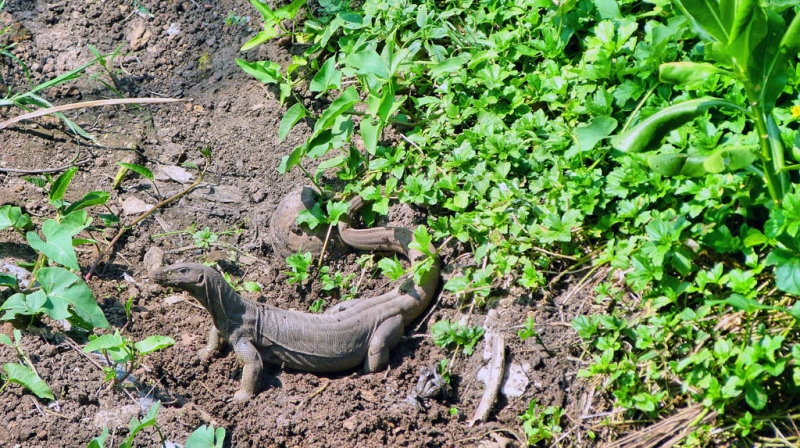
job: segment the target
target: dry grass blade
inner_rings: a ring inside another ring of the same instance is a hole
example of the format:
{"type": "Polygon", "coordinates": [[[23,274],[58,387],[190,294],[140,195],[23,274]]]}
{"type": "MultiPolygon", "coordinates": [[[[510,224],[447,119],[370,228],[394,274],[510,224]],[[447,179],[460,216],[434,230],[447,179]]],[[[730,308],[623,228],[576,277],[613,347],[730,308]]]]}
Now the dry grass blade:
{"type": "Polygon", "coordinates": [[[668,448],[676,445],[699,426],[713,420],[718,414],[714,411],[710,411],[700,404],[696,404],[682,410],[676,414],[655,424],[639,430],[604,446],[604,448],[668,448]]]}
{"type": "Polygon", "coordinates": [[[25,114],[16,117],[0,123],[0,129],[4,129],[11,125],[21,121],[65,111],[89,107],[94,107],[110,105],[131,104],[153,104],[191,101],[191,99],[155,98],[133,98],[131,99],[120,99],[100,100],[83,102],[63,105],[50,108],[41,109],[25,114]]]}

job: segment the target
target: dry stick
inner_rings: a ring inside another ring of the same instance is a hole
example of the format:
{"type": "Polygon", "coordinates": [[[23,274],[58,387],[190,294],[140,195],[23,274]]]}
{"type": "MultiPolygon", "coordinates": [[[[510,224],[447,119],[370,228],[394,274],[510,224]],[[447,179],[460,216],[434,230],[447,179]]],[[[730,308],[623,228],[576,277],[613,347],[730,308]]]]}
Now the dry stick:
{"type": "Polygon", "coordinates": [[[472,427],[477,422],[484,422],[487,420],[496,400],[502,384],[505,365],[505,345],[503,336],[498,331],[493,335],[492,358],[489,368],[489,374],[485,389],[480,402],[471,420],[469,421],[468,426],[472,427]]]}
{"type": "Polygon", "coordinates": [[[130,99],[117,99],[90,101],[57,106],[49,108],[40,109],[30,113],[24,114],[0,123],[0,129],[4,129],[11,125],[20,121],[60,112],[70,110],[89,107],[93,107],[109,105],[128,104],[143,104],[166,103],[192,101],[192,99],[153,98],[134,98],[130,99]]]}
{"type": "Polygon", "coordinates": [[[207,158],[205,167],[199,175],[197,180],[188,187],[169,198],[163,200],[158,203],[151,209],[144,213],[129,225],[121,227],[114,238],[98,256],[85,277],[86,281],[90,280],[95,270],[100,262],[111,250],[127,230],[135,226],[154,213],[168,204],[178,199],[200,185],[209,166],[211,161],[207,158]]]}

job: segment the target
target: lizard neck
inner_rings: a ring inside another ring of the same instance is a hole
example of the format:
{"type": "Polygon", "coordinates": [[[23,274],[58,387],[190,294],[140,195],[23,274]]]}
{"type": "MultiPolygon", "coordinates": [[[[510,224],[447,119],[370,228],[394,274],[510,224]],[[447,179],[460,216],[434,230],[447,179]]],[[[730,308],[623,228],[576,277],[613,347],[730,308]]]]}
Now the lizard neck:
{"type": "Polygon", "coordinates": [[[210,268],[206,268],[204,282],[198,286],[194,294],[211,315],[213,321],[218,330],[222,333],[227,335],[235,324],[240,324],[243,316],[248,309],[244,301],[239,295],[224,279],[216,270],[210,268]]]}

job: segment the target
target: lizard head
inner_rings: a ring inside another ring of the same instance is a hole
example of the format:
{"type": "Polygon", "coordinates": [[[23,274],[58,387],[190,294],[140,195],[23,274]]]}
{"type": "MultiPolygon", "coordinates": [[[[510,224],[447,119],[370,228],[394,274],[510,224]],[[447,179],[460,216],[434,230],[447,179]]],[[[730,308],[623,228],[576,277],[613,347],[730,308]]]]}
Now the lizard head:
{"type": "Polygon", "coordinates": [[[200,264],[186,263],[180,263],[167,266],[158,269],[152,274],[152,278],[159,284],[163,286],[169,286],[188,291],[193,292],[204,287],[206,278],[206,267],[200,264]]]}

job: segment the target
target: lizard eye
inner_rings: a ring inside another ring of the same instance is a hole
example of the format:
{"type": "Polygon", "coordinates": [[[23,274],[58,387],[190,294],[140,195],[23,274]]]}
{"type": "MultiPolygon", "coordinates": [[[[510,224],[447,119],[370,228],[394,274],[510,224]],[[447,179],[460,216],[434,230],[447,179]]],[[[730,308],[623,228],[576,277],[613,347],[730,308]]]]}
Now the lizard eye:
{"type": "Polygon", "coordinates": [[[177,271],[181,274],[186,274],[188,272],[186,268],[181,268],[177,271]]]}

